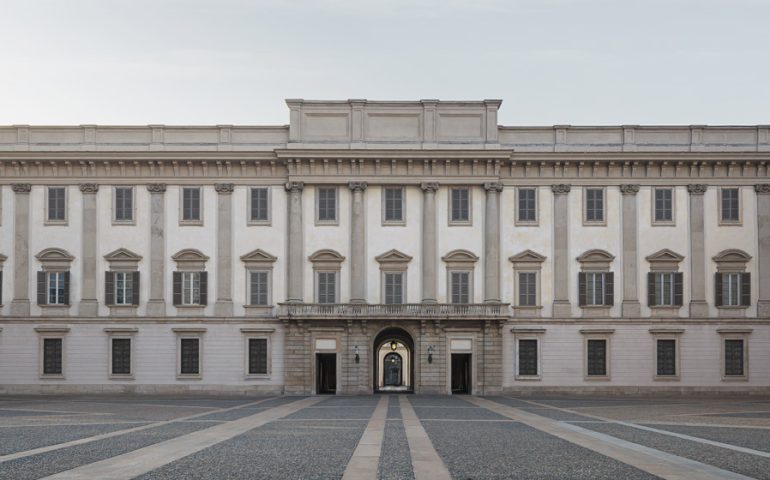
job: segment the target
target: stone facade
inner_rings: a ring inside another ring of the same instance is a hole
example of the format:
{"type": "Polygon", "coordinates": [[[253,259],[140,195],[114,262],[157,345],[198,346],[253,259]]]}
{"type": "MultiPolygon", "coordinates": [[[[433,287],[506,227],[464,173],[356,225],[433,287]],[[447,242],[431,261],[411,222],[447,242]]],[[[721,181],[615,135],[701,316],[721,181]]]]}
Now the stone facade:
{"type": "Polygon", "coordinates": [[[291,99],[288,126],[142,126],[0,126],[0,392],[83,391],[256,391],[293,394],[373,392],[383,371],[381,347],[410,352],[407,388],[415,392],[493,394],[505,391],[659,392],[700,391],[770,391],[770,126],[507,127],[496,124],[501,101],[443,102],[310,101],[291,99]]]}

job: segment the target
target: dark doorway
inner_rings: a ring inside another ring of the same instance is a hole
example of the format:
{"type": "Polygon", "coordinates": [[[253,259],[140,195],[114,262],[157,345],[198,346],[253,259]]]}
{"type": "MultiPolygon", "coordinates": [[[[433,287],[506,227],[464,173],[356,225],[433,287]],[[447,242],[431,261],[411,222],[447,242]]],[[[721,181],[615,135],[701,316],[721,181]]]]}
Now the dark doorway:
{"type": "Polygon", "coordinates": [[[336,353],[317,353],[317,360],[316,371],[317,375],[316,392],[318,394],[336,394],[336,353]]]}
{"type": "Polygon", "coordinates": [[[389,353],[384,358],[384,386],[401,386],[403,381],[402,368],[402,357],[397,353],[389,353]]]}
{"type": "Polygon", "coordinates": [[[451,356],[451,388],[452,394],[471,394],[471,354],[457,354],[453,353],[451,356]]]}

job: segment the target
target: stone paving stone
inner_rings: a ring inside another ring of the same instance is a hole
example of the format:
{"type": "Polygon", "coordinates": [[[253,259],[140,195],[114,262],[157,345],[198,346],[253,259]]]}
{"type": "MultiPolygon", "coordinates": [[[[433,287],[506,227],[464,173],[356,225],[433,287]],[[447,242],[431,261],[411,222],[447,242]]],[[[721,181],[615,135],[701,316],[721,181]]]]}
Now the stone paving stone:
{"type": "Polygon", "coordinates": [[[473,405],[457,396],[449,396],[445,395],[441,396],[435,395],[409,395],[409,401],[414,408],[426,406],[460,407],[473,407],[473,405]]]}
{"type": "Polygon", "coordinates": [[[494,412],[473,406],[466,407],[414,407],[415,412],[421,421],[438,420],[493,420],[508,421],[508,419],[494,412]]]}
{"type": "Polygon", "coordinates": [[[218,421],[230,421],[235,420],[261,412],[269,409],[271,407],[264,407],[260,408],[243,408],[222,412],[216,412],[193,419],[199,421],[215,420],[218,421]]]}
{"type": "Polygon", "coordinates": [[[307,407],[286,417],[286,419],[351,419],[368,420],[374,411],[375,405],[368,406],[344,406],[320,408],[314,407],[307,407]]]}
{"type": "Polygon", "coordinates": [[[603,433],[635,443],[727,470],[758,479],[770,479],[770,459],[709,445],[617,424],[609,423],[602,424],[579,424],[580,427],[603,433]]]}
{"type": "Polygon", "coordinates": [[[742,418],[770,418],[770,412],[742,412],[740,413],[732,413],[710,414],[706,414],[709,416],[727,417],[742,418]]]}
{"type": "Polygon", "coordinates": [[[210,427],[216,424],[211,422],[194,423],[190,422],[181,422],[161,426],[85,444],[44,453],[0,463],[0,480],[21,480],[36,479],[122,454],[195,431],[210,427]]]}
{"type": "Polygon", "coordinates": [[[597,419],[573,413],[561,411],[546,407],[539,407],[515,398],[501,397],[486,397],[490,400],[522,410],[534,414],[561,421],[594,421],[597,419]]]}
{"type": "MultiPolygon", "coordinates": [[[[120,424],[84,425],[62,425],[27,427],[8,427],[0,428],[0,455],[4,455],[61,443],[92,436],[140,426],[147,423],[137,423],[129,424],[124,423],[120,424]]],[[[4,465],[0,463],[0,471],[4,465]]]]}
{"type": "Polygon", "coordinates": [[[766,452],[770,452],[770,429],[733,428],[727,427],[716,427],[654,424],[645,426],[657,429],[664,430],[700,438],[766,452]]]}
{"type": "Polygon", "coordinates": [[[61,413],[47,411],[27,410],[0,410],[0,417],[16,417],[39,416],[50,416],[61,415],[61,413]]]}
{"type": "Polygon", "coordinates": [[[401,411],[400,409],[398,397],[392,394],[389,399],[388,408],[387,419],[402,419],[401,411]]]}
{"type": "Polygon", "coordinates": [[[378,478],[381,480],[409,480],[414,479],[408,443],[406,437],[404,426],[402,421],[393,419],[386,422],[380,460],[378,470],[378,478]]]}

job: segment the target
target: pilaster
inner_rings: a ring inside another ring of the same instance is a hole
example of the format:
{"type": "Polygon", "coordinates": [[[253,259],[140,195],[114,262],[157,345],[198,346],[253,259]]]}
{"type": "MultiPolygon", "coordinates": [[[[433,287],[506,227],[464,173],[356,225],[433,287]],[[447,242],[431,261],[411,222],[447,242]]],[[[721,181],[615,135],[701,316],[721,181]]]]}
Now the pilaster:
{"type": "Polygon", "coordinates": [[[287,249],[288,256],[287,263],[287,277],[288,283],[287,294],[287,302],[292,303],[299,303],[303,301],[303,285],[302,281],[303,253],[303,234],[302,211],[302,192],[304,188],[304,182],[290,181],[285,184],[285,188],[288,194],[288,235],[287,240],[288,244],[287,249]]]}
{"type": "Polygon", "coordinates": [[[81,273],[82,287],[81,298],[77,314],[82,317],[94,317],[98,315],[98,302],[96,292],[97,281],[96,268],[97,236],[97,200],[98,184],[92,183],[85,183],[79,185],[82,196],[83,207],[82,218],[82,236],[81,240],[82,250],[81,273]]]}
{"type": "Polygon", "coordinates": [[[500,248],[499,193],[503,188],[502,183],[491,182],[483,184],[486,192],[484,235],[484,303],[501,303],[500,288],[500,248]]]}
{"type": "Polygon", "coordinates": [[[352,192],[351,245],[351,303],[366,303],[366,239],[365,216],[364,193],[367,187],[367,182],[349,182],[348,185],[352,192]]]}
{"type": "Polygon", "coordinates": [[[622,316],[626,318],[634,318],[642,316],[639,299],[638,276],[638,235],[637,194],[640,188],[639,184],[622,184],[620,188],[622,195],[622,219],[623,273],[623,287],[622,316]]]}
{"type": "Polygon", "coordinates": [[[423,192],[422,242],[422,303],[437,303],[437,240],[436,229],[437,231],[436,204],[435,195],[440,185],[435,182],[425,182],[420,185],[423,192]]]}
{"type": "Polygon", "coordinates": [[[30,316],[29,283],[29,208],[31,185],[26,183],[24,184],[12,184],[12,189],[15,194],[14,223],[15,234],[14,239],[14,288],[10,311],[12,316],[30,316]]]}
{"type": "Polygon", "coordinates": [[[757,219],[758,243],[759,247],[758,254],[758,293],[757,316],[766,318],[770,316],[770,184],[757,184],[755,187],[757,202],[757,219]]]}
{"type": "Polygon", "coordinates": [[[217,193],[217,285],[217,297],[215,305],[215,316],[233,317],[232,282],[232,195],[234,188],[232,183],[215,184],[215,189],[217,193]]]}
{"type": "Polygon", "coordinates": [[[569,240],[569,194],[572,186],[568,184],[556,184],[551,186],[554,196],[554,286],[553,317],[571,317],[572,313],[569,297],[569,256],[568,252],[569,240]]]}
{"type": "Polygon", "coordinates": [[[688,184],[689,200],[690,235],[691,295],[689,317],[708,317],[708,305],[706,301],[705,288],[706,275],[705,270],[704,202],[703,198],[708,186],[704,184],[688,184]]]}
{"type": "Polygon", "coordinates": [[[165,278],[165,200],[166,184],[160,183],[156,184],[148,184],[147,188],[150,193],[150,287],[149,297],[146,311],[148,316],[166,316],[166,309],[164,284],[165,278]]]}

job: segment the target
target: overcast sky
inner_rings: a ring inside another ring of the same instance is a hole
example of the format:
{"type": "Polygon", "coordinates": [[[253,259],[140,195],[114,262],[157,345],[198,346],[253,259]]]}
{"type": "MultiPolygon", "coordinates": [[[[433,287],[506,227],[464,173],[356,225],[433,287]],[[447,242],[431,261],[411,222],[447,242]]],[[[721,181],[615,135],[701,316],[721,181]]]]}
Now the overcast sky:
{"type": "Polygon", "coordinates": [[[0,124],[287,124],[289,115],[284,98],[410,100],[435,97],[443,100],[501,98],[500,123],[505,125],[600,124],[770,124],[770,0],[302,0],[0,0],[0,124]]]}

